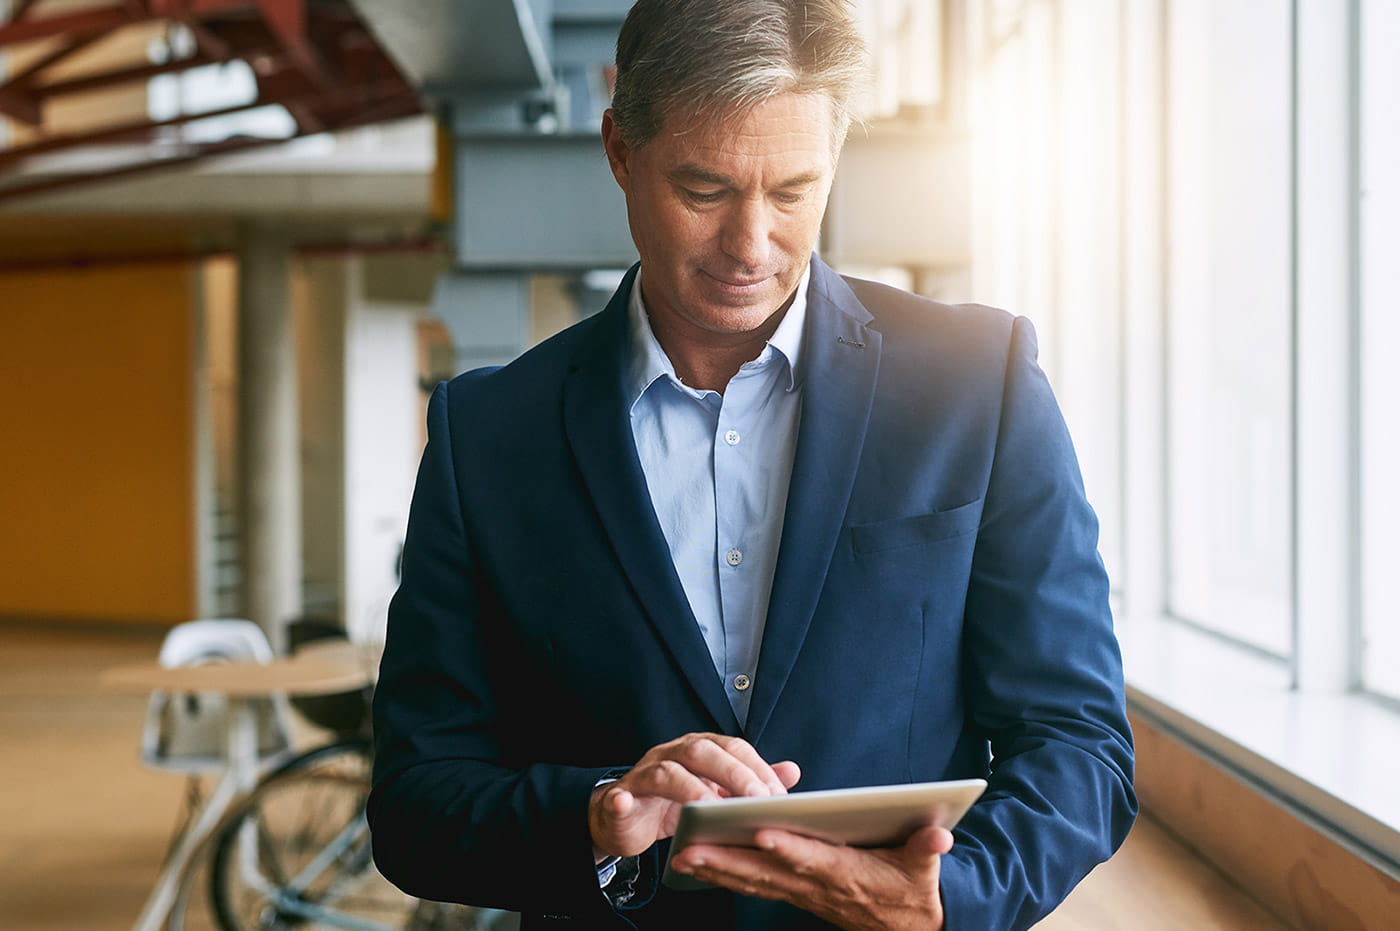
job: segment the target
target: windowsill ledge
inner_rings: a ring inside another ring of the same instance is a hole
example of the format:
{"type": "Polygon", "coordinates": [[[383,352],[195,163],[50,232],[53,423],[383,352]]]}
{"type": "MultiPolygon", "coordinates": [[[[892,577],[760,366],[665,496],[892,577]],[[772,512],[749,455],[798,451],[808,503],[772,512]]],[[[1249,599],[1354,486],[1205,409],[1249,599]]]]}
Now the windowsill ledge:
{"type": "Polygon", "coordinates": [[[1287,670],[1281,664],[1225,644],[1205,634],[1164,618],[1130,618],[1118,625],[1124,655],[1130,707],[1289,808],[1305,820],[1323,828],[1391,875],[1400,875],[1400,730],[1400,714],[1364,696],[1349,694],[1308,694],[1290,690],[1287,670]]]}

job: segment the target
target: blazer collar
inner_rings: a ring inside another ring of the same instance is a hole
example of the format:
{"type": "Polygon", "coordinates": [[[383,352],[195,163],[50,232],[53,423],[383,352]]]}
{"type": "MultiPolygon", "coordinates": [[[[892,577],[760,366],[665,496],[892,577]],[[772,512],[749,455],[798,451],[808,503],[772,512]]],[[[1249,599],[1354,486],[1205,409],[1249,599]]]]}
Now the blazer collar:
{"type": "Polygon", "coordinates": [[[745,733],[750,742],[757,742],[789,677],[816,608],[845,516],[860,458],[876,386],[881,348],[881,334],[867,325],[873,318],[840,276],[814,256],[804,346],[807,376],[779,553],[745,733]]]}
{"type": "Polygon", "coordinates": [[[569,366],[564,385],[564,423],[567,439],[617,560],[657,636],[664,643],[695,696],[713,720],[715,730],[738,736],[741,729],[727,698],[670,557],[669,549],[652,506],[630,426],[627,386],[630,355],[627,301],[638,271],[635,265],[626,276],[606,308],[595,319],[595,327],[569,366]]]}

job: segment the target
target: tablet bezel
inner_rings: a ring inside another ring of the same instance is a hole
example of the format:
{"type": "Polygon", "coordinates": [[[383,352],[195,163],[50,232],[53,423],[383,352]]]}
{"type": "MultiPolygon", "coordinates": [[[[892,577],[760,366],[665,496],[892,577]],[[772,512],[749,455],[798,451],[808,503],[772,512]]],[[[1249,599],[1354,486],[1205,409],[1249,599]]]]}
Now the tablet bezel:
{"type": "MultiPolygon", "coordinates": [[[[985,790],[987,783],[984,778],[800,792],[778,796],[733,798],[687,803],[682,809],[671,847],[672,855],[693,842],[753,847],[755,833],[764,828],[776,828],[838,844],[867,847],[897,846],[922,827],[933,824],[951,829],[985,790]]],[[[709,889],[709,885],[671,869],[669,858],[662,882],[675,889],[709,889]]]]}

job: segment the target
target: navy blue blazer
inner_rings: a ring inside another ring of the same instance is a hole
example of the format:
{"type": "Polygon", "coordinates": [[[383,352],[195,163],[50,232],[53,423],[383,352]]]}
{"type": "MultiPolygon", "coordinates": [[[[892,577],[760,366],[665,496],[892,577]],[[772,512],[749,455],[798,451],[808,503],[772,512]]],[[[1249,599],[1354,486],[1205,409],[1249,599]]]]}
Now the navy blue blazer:
{"type": "Polygon", "coordinates": [[[499,369],[470,372],[437,389],[428,407],[429,438],[418,478],[375,702],[376,766],[369,811],[376,860],[385,875],[413,895],[523,911],[525,927],[805,929],[829,926],[789,906],[715,891],[680,893],[656,885],[667,844],[644,854],[639,894],[616,911],[598,889],[586,819],[588,797],[600,777],[683,732],[742,734],[768,761],[795,759],[804,773],[797,790],[973,777],[988,777],[990,788],[958,828],[941,880],[949,931],[1025,928],[1050,911],[1087,872],[1119,846],[1135,816],[1132,745],[1096,527],[1064,423],[1041,369],[1030,323],[987,307],[942,305],[873,283],[844,279],[814,259],[804,346],[807,376],[787,510],[747,727],[739,727],[684,596],[646,490],[624,401],[630,273],[606,308],[499,369]]]}

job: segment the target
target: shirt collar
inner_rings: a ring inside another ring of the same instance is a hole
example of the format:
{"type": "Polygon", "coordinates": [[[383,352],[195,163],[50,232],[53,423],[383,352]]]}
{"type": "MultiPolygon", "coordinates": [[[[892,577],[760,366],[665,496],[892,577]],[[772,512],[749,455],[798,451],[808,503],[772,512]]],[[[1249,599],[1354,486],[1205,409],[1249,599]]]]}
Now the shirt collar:
{"type": "MultiPolygon", "coordinates": [[[[658,378],[667,377],[681,385],[671,362],[655,337],[642,296],[642,270],[639,270],[633,282],[629,302],[631,345],[629,382],[632,406],[658,378]]],[[[801,379],[800,364],[811,267],[810,261],[800,279],[792,302],[756,362],[771,350],[787,363],[787,391],[795,390],[801,379]]]]}

